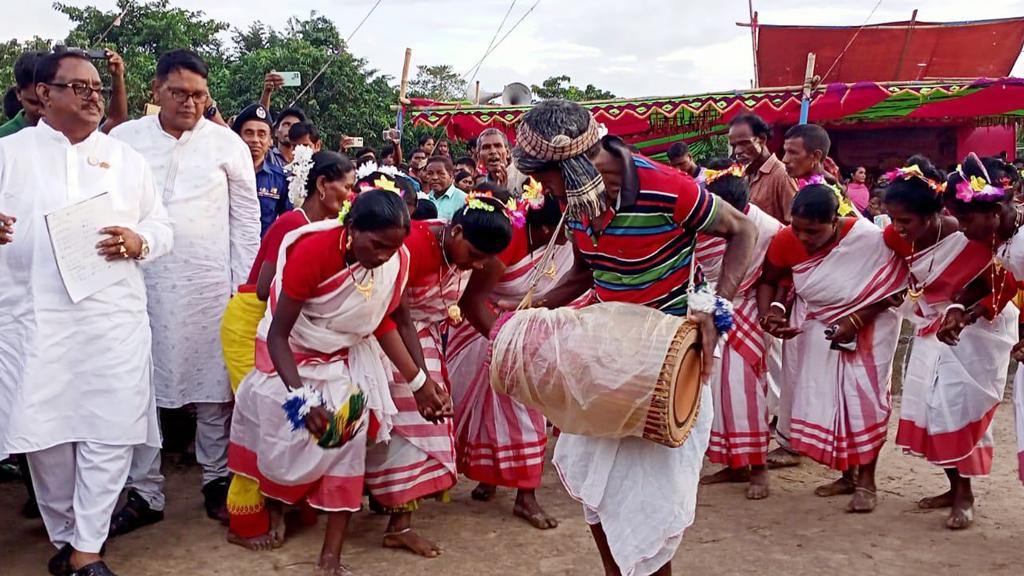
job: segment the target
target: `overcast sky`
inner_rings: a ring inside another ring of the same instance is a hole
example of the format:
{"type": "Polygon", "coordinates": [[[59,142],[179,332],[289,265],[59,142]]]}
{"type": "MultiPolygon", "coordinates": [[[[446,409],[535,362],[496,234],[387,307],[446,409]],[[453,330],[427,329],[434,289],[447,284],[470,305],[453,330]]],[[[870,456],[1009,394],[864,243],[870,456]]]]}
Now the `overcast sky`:
{"type": "MultiPolygon", "coordinates": [[[[749,30],[734,25],[748,19],[747,0],[542,0],[520,25],[486,60],[478,76],[484,90],[498,91],[509,82],[539,83],[551,75],[568,74],[576,85],[594,84],[621,96],[678,95],[749,87],[753,71],[749,30]]],[[[467,72],[482,56],[512,0],[385,0],[353,39],[350,50],[384,73],[399,77],[405,47],[413,48],[413,64],[452,64],[460,73],[467,72]]],[[[204,12],[210,17],[243,27],[256,20],[279,27],[292,15],[307,16],[313,10],[332,18],[346,37],[376,0],[171,0],[173,5],[204,12]]],[[[913,9],[920,8],[919,21],[955,21],[1024,16],[1024,0],[985,0],[971,3],[964,0],[884,0],[869,22],[908,20],[913,9]]],[[[842,3],[817,0],[754,0],[763,24],[861,25],[878,0],[848,0],[842,3]]],[[[0,39],[40,36],[61,39],[71,27],[67,18],[53,10],[51,0],[18,0],[17,18],[0,18],[0,39]]],[[[518,0],[505,26],[505,31],[537,1],[518,0]]],[[[62,0],[71,5],[94,5],[112,11],[116,6],[116,0],[62,0]]],[[[1024,65],[1019,60],[1013,74],[1024,75],[1024,65]]]]}

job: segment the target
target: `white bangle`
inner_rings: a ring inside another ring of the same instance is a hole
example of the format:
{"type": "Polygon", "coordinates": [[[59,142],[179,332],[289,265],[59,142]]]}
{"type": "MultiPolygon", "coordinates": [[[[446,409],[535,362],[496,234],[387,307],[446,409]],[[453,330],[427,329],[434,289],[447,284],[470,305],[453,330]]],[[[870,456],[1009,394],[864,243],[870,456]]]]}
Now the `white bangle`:
{"type": "Polygon", "coordinates": [[[954,304],[950,304],[945,310],[945,314],[946,312],[948,314],[951,310],[955,309],[959,310],[963,312],[966,312],[966,308],[964,305],[955,303],[954,304]]]}
{"type": "Polygon", "coordinates": [[[775,301],[770,304],[769,309],[776,308],[777,308],[784,314],[786,314],[787,310],[785,305],[780,302],[776,301],[775,301]]]}
{"type": "Polygon", "coordinates": [[[427,374],[423,370],[419,370],[417,374],[409,383],[411,389],[413,393],[418,392],[425,384],[427,380],[427,374]]]}

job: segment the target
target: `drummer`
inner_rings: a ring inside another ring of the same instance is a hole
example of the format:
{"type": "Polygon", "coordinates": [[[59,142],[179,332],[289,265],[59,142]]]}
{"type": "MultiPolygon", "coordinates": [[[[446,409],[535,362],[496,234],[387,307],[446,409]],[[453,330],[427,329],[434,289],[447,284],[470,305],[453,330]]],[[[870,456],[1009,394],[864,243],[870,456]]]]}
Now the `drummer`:
{"type": "MultiPolygon", "coordinates": [[[[600,301],[618,301],[645,305],[673,315],[691,315],[700,327],[704,345],[703,377],[707,382],[719,334],[710,312],[689,310],[690,264],[698,231],[728,240],[716,295],[731,302],[744,275],[756,240],[756,229],[739,211],[702,190],[692,178],[633,153],[618,137],[606,136],[588,111],[576,103],[551,99],[537,105],[522,118],[513,155],[519,171],[533,176],[564,205],[576,255],[574,267],[537,304],[551,308],[567,305],[591,288],[600,301]]],[[[562,434],[556,447],[554,462],[569,493],[584,504],[585,517],[597,545],[606,574],[671,574],[671,560],[686,528],[693,522],[702,460],[708,445],[713,411],[710,393],[703,393],[698,421],[686,443],[674,449],[639,438],[599,438],[562,434]]],[[[695,283],[704,284],[702,272],[694,270],[695,283]]]]}

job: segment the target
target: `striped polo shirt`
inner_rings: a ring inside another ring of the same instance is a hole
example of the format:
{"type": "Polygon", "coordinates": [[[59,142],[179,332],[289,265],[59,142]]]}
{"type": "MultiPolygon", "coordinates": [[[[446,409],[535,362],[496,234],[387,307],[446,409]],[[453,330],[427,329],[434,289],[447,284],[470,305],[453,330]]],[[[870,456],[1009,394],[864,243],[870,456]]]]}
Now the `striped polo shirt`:
{"type": "MultiPolygon", "coordinates": [[[[687,309],[687,290],[697,234],[715,221],[718,205],[715,195],[705,192],[691,177],[635,154],[633,160],[639,180],[639,188],[634,205],[619,207],[604,230],[596,238],[588,222],[570,221],[569,225],[575,245],[593,271],[596,295],[602,301],[628,302],[656,308],[668,314],[683,315],[687,309]]],[[[696,276],[697,282],[703,283],[703,276],[698,268],[696,276]]]]}

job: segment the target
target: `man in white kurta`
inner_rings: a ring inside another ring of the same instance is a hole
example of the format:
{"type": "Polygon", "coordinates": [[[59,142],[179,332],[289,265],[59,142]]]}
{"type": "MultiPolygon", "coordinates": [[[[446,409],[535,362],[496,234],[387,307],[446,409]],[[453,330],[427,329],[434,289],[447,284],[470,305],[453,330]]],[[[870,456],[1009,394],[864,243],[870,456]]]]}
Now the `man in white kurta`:
{"type": "MultiPolygon", "coordinates": [[[[186,51],[174,51],[161,57],[157,72],[157,96],[162,112],[120,125],[110,133],[139,151],[150,163],[158,191],[172,219],[176,241],[175,253],[145,270],[153,332],[154,383],[158,408],[175,408],[194,404],[197,418],[196,457],[203,470],[202,477],[208,512],[223,506],[227,488],[227,448],[229,439],[232,392],[221,350],[219,328],[225,307],[237,285],[244,284],[258,249],[260,234],[260,209],[250,151],[234,132],[202,117],[203,100],[208,101],[205,75],[192,70],[203,62],[186,51]],[[182,126],[182,111],[193,102],[196,110],[194,122],[182,126]],[[174,100],[184,92],[185,103],[174,100]]],[[[140,447],[135,453],[128,484],[130,497],[141,496],[153,512],[164,509],[163,478],[160,473],[160,453],[149,447],[140,447]]]]}
{"type": "Polygon", "coordinates": [[[172,248],[172,228],[144,158],[128,146],[97,131],[103,102],[94,91],[80,98],[87,88],[69,86],[77,80],[99,85],[99,75],[86,57],[64,57],[47,94],[63,100],[64,110],[57,110],[48,98],[47,118],[56,126],[73,125],[72,140],[45,121],[0,141],[0,278],[4,278],[0,298],[0,452],[0,459],[11,453],[27,453],[43,519],[52,542],[62,551],[54,559],[68,567],[72,554],[97,556],[106,538],[111,514],[128,472],[133,445],[160,446],[151,381],[151,335],[142,268],[172,248]],[[102,222],[96,222],[96,242],[112,238],[99,233],[100,227],[119,226],[120,259],[112,263],[127,277],[73,303],[58,270],[44,215],[103,193],[110,193],[113,209],[102,222]]]}

